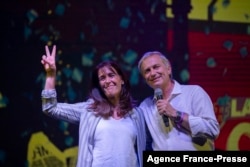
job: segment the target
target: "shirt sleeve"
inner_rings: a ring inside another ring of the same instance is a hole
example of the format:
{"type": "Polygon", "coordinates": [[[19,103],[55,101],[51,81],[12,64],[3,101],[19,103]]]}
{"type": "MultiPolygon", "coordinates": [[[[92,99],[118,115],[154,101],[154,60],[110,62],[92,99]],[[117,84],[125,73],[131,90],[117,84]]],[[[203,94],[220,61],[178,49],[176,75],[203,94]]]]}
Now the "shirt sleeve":
{"type": "Polygon", "coordinates": [[[197,86],[197,87],[193,93],[192,98],[193,98],[192,103],[192,113],[189,117],[189,123],[192,134],[195,137],[207,137],[211,139],[215,139],[219,135],[220,127],[219,129],[219,124],[215,116],[213,104],[210,98],[206,92],[199,86],[197,86]]]}
{"type": "Polygon", "coordinates": [[[52,90],[43,90],[41,94],[42,104],[42,110],[45,114],[57,119],[63,120],[68,122],[78,124],[80,121],[81,114],[82,112],[86,112],[89,101],[72,104],[66,103],[58,103],[57,100],[57,94],[55,89],[50,89],[52,90]]]}

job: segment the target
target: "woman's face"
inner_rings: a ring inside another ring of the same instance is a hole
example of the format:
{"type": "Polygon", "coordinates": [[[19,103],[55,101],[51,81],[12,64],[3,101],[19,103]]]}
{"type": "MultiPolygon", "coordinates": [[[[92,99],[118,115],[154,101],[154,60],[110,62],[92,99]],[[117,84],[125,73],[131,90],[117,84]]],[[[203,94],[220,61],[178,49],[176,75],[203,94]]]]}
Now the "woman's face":
{"type": "Polygon", "coordinates": [[[113,99],[118,100],[119,100],[121,91],[122,90],[122,86],[124,83],[124,82],[121,77],[114,68],[107,66],[100,68],[98,72],[99,83],[101,88],[108,99],[113,100],[113,99]]]}

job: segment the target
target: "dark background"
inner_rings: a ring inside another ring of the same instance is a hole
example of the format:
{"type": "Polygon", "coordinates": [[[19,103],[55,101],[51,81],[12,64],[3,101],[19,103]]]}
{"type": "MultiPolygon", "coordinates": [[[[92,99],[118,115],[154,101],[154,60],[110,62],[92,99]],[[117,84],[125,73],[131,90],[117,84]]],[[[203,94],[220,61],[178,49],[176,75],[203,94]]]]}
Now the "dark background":
{"type": "MultiPolygon", "coordinates": [[[[250,92],[249,85],[249,35],[246,31],[248,24],[217,22],[213,22],[212,17],[208,17],[208,21],[188,20],[188,14],[192,9],[192,1],[184,0],[176,0],[169,6],[161,0],[59,0],[33,1],[10,0],[0,2],[1,35],[0,64],[0,159],[0,165],[7,166],[27,166],[27,146],[32,134],[42,130],[56,146],[61,150],[77,145],[78,139],[78,126],[52,119],[44,115],[41,110],[41,103],[40,94],[43,87],[45,75],[43,67],[40,62],[45,50],[44,46],[48,44],[51,49],[53,44],[57,45],[58,79],[57,89],[59,101],[74,103],[86,99],[89,82],[89,77],[94,66],[101,61],[107,59],[116,60],[129,76],[132,87],[132,91],[134,98],[140,101],[153,92],[143,81],[137,70],[137,63],[141,55],[147,51],[157,50],[167,55],[173,66],[174,78],[182,84],[192,83],[201,85],[211,96],[214,103],[218,103],[218,98],[227,103],[231,96],[242,97],[249,97],[250,92]],[[206,63],[208,57],[196,57],[199,51],[217,60],[218,66],[212,68],[214,59],[210,59],[212,64],[206,63]],[[235,73],[229,73],[225,78],[221,71],[225,70],[224,64],[230,72],[229,67],[235,68],[235,73]],[[175,18],[167,18],[165,12],[171,8],[175,18]],[[227,50],[233,40],[238,50],[227,50]],[[239,54],[239,50],[242,46],[247,49],[236,58],[234,56],[239,54]],[[217,41],[221,39],[220,47],[214,47],[217,41]],[[232,66],[231,62],[238,62],[238,66],[232,66]],[[226,58],[221,58],[222,55],[230,55],[226,58]],[[208,36],[207,29],[211,32],[208,36]],[[229,65],[224,63],[230,61],[229,65]],[[201,37],[205,37],[200,42],[201,37]],[[217,84],[219,79],[221,84],[217,84]]],[[[212,15],[208,9],[208,16],[212,15]]]]}

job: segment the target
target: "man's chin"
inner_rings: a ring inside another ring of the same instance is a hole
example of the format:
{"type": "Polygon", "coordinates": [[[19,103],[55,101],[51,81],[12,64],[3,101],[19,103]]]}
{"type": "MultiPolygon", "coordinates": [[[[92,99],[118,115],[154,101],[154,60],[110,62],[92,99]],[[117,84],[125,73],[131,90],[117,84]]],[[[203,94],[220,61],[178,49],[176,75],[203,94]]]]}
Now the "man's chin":
{"type": "Polygon", "coordinates": [[[161,84],[157,84],[155,83],[150,86],[154,89],[162,87],[161,86],[161,84]]]}

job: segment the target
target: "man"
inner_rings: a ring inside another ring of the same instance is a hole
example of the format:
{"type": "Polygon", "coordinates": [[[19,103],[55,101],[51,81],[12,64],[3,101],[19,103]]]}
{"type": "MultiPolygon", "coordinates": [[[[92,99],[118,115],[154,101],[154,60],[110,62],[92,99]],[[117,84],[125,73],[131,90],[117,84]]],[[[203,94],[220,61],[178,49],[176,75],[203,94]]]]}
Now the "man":
{"type": "Polygon", "coordinates": [[[212,101],[204,89],[197,85],[182,85],[172,79],[172,69],[169,60],[161,53],[157,51],[145,53],[138,63],[138,69],[148,85],[153,89],[162,91],[162,98],[155,97],[148,97],[139,105],[144,115],[152,140],[150,147],[154,150],[214,150],[214,141],[219,134],[219,125],[214,112],[212,101]],[[163,117],[167,118],[167,121],[163,121],[163,117]]]}

